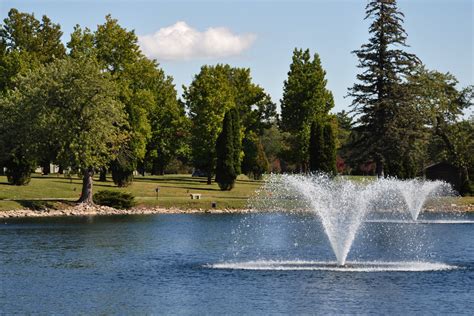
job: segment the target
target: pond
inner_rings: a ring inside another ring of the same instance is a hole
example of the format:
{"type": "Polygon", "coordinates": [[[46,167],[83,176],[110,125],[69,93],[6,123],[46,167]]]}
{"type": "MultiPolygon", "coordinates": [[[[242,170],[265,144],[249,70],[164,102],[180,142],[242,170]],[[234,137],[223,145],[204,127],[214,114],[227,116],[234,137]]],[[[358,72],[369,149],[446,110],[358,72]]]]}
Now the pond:
{"type": "Polygon", "coordinates": [[[467,215],[451,220],[449,215],[423,215],[418,223],[400,220],[384,221],[373,220],[363,223],[349,254],[347,269],[337,269],[334,255],[319,220],[310,214],[261,213],[224,215],[167,215],[81,218],[54,218],[11,220],[3,221],[0,226],[0,313],[41,314],[293,314],[389,313],[402,314],[410,313],[471,314],[474,307],[474,215],[467,215]],[[408,263],[398,272],[380,265],[375,269],[366,266],[355,270],[348,269],[360,262],[408,263]]]}

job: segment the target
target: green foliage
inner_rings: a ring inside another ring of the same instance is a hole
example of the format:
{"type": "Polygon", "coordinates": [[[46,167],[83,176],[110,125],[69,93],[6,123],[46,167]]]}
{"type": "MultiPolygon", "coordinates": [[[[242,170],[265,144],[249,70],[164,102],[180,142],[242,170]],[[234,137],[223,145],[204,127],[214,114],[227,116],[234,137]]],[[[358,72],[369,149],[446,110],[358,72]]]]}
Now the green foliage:
{"type": "Polygon", "coordinates": [[[469,181],[469,179],[463,179],[463,181],[461,185],[460,192],[461,196],[473,196],[474,194],[474,186],[472,181],[469,181]]]}
{"type": "Polygon", "coordinates": [[[275,172],[282,172],[282,160],[284,153],[288,151],[288,145],[284,142],[285,138],[285,133],[279,130],[277,125],[275,122],[270,128],[266,129],[261,137],[261,142],[266,156],[270,164],[270,171],[275,172]]]}
{"type": "Polygon", "coordinates": [[[41,63],[47,63],[52,61],[56,58],[61,58],[65,56],[65,49],[61,41],[62,33],[59,24],[54,24],[45,14],[39,22],[32,14],[22,13],[15,9],[11,9],[8,14],[8,17],[4,19],[3,24],[0,29],[0,36],[2,44],[9,51],[25,51],[31,53],[41,63]]]}
{"type": "Polygon", "coordinates": [[[162,70],[156,70],[151,78],[153,78],[151,85],[155,96],[155,102],[149,113],[149,117],[152,131],[150,140],[147,145],[147,150],[145,158],[146,169],[152,172],[152,174],[163,174],[166,168],[172,161],[178,157],[185,160],[188,159],[190,149],[188,144],[189,136],[189,127],[190,123],[185,114],[184,104],[177,101],[177,93],[172,81],[171,77],[165,75],[162,70]]]}
{"type": "Polygon", "coordinates": [[[215,159],[214,145],[221,127],[224,114],[228,109],[235,107],[240,118],[234,120],[240,122],[240,127],[236,126],[234,133],[236,148],[236,172],[239,172],[240,165],[239,161],[247,153],[242,153],[237,147],[241,147],[242,138],[251,132],[261,135],[266,128],[270,127],[276,115],[276,106],[261,87],[253,83],[249,69],[231,67],[227,65],[217,65],[215,66],[204,66],[189,87],[185,89],[184,96],[191,120],[191,147],[194,166],[211,174],[214,169],[215,159]]]}
{"type": "MultiPolygon", "coordinates": [[[[40,113],[28,112],[20,102],[19,94],[12,91],[16,86],[15,77],[25,75],[32,70],[65,56],[65,49],[61,41],[61,33],[59,24],[53,24],[47,16],[43,16],[40,22],[32,14],[22,13],[15,9],[11,9],[0,27],[0,96],[3,92],[6,98],[0,101],[0,148],[0,165],[8,166],[9,181],[13,184],[21,185],[28,184],[31,170],[35,169],[39,147],[34,140],[44,135],[37,133],[37,127],[31,123],[34,115],[40,115],[40,113]]],[[[51,146],[43,146],[43,152],[54,153],[55,147],[51,146]]]]}
{"type": "Polygon", "coordinates": [[[283,131],[291,133],[289,139],[287,140],[292,154],[289,158],[300,165],[300,170],[305,170],[308,164],[309,156],[308,152],[311,123],[316,119],[323,119],[334,105],[332,93],[326,89],[327,80],[325,78],[326,74],[321,65],[319,55],[315,54],[312,60],[309,50],[295,49],[293,53],[293,57],[288,76],[284,83],[283,99],[281,101],[281,118],[280,127],[283,131]]]}
{"type": "Polygon", "coordinates": [[[234,134],[233,119],[232,111],[228,111],[225,115],[222,130],[217,139],[216,144],[216,154],[217,158],[216,165],[216,175],[215,180],[218,184],[221,190],[230,190],[233,188],[237,175],[235,171],[234,134]]]}
{"type": "Polygon", "coordinates": [[[236,107],[239,113],[241,124],[241,128],[245,133],[252,132],[261,135],[265,129],[270,127],[276,116],[276,106],[272,101],[269,95],[265,93],[264,89],[252,82],[252,79],[250,69],[246,68],[236,68],[225,65],[223,69],[226,73],[226,75],[232,88],[236,107]]]}
{"type": "Polygon", "coordinates": [[[195,76],[193,81],[189,87],[185,87],[183,96],[187,106],[191,120],[190,136],[193,165],[198,168],[207,172],[209,181],[216,164],[216,141],[222,129],[224,116],[229,109],[235,107],[233,89],[229,82],[227,74],[227,67],[222,65],[214,66],[203,66],[199,74],[195,76]]]}
{"type": "Polygon", "coordinates": [[[337,174],[336,161],[336,148],[334,132],[332,124],[325,124],[323,130],[323,141],[324,139],[323,148],[323,171],[330,174],[335,175],[337,174]]]}
{"type": "MultiPolygon", "coordinates": [[[[395,167],[401,160],[413,159],[416,152],[422,128],[417,111],[410,99],[409,87],[404,84],[404,79],[413,72],[418,61],[415,55],[407,53],[402,49],[406,46],[406,33],[402,26],[403,20],[403,15],[398,9],[395,0],[371,0],[366,7],[366,19],[373,19],[368,31],[372,34],[368,44],[363,44],[360,49],[354,51],[359,60],[359,68],[363,69],[362,73],[357,75],[358,82],[350,89],[349,96],[353,97],[352,105],[358,117],[356,130],[357,134],[357,143],[354,143],[355,153],[361,160],[370,161],[375,161],[377,165],[376,169],[379,176],[384,175],[384,163],[395,167]]],[[[388,173],[398,177],[401,173],[400,168],[389,168],[388,173]]]]}
{"type": "Polygon", "coordinates": [[[474,139],[472,136],[474,133],[474,124],[473,120],[462,120],[463,110],[468,108],[473,105],[474,87],[472,86],[459,90],[457,87],[458,81],[454,76],[448,73],[441,73],[437,71],[430,71],[421,66],[416,73],[409,77],[409,83],[417,97],[415,101],[419,111],[424,119],[423,124],[431,128],[426,134],[427,142],[428,159],[434,162],[447,161],[461,168],[474,169],[474,139]]]}
{"type": "Polygon", "coordinates": [[[42,148],[52,143],[56,144],[58,151],[55,158],[61,165],[70,167],[74,170],[91,168],[97,169],[105,165],[116,153],[118,148],[128,136],[121,130],[126,125],[122,104],[116,100],[117,88],[99,68],[93,60],[87,59],[68,59],[56,60],[44,67],[39,67],[31,72],[26,76],[19,77],[15,82],[17,89],[9,94],[4,100],[11,112],[24,114],[14,118],[12,125],[22,127],[16,135],[18,141],[23,143],[29,159],[41,157],[42,148]]]}
{"type": "Polygon", "coordinates": [[[74,29],[71,35],[70,41],[66,44],[69,49],[69,55],[74,58],[77,58],[83,56],[95,56],[96,52],[94,45],[94,35],[89,28],[82,29],[79,25],[75,25],[74,29]]]}
{"type": "Polygon", "coordinates": [[[242,164],[242,172],[248,175],[252,175],[255,180],[261,179],[262,175],[269,171],[269,163],[267,158],[262,144],[259,138],[256,134],[252,132],[247,135],[244,139],[242,144],[245,152],[246,153],[243,159],[242,164]]]}
{"type": "Polygon", "coordinates": [[[129,64],[133,64],[141,54],[137,41],[138,41],[137,37],[133,31],[128,31],[119,25],[117,20],[112,18],[111,15],[107,15],[105,23],[98,26],[96,31],[94,34],[94,45],[97,51],[97,57],[103,67],[107,70],[114,74],[118,73],[125,70],[129,64]]]}
{"type": "Polygon", "coordinates": [[[323,131],[323,125],[319,122],[315,120],[311,126],[310,138],[309,151],[309,163],[310,171],[315,172],[320,171],[324,171],[325,157],[324,153],[325,145],[325,141],[323,131]]]}
{"type": "Polygon", "coordinates": [[[118,209],[128,209],[134,207],[136,204],[135,197],[131,193],[127,193],[107,190],[103,190],[94,194],[93,199],[94,203],[101,205],[112,207],[118,209]]]}
{"type": "Polygon", "coordinates": [[[333,126],[331,123],[327,122],[323,124],[319,121],[314,121],[311,126],[310,141],[309,147],[310,155],[310,171],[315,172],[323,172],[334,175],[337,175],[336,160],[336,144],[333,126]]]}
{"type": "Polygon", "coordinates": [[[115,162],[116,168],[112,168],[112,175],[118,185],[127,185],[132,179],[130,172],[136,169],[139,160],[145,157],[147,144],[151,136],[151,126],[149,118],[149,113],[155,102],[155,98],[152,91],[153,87],[150,83],[153,79],[149,77],[155,75],[156,63],[143,57],[139,49],[137,37],[133,31],[129,31],[119,25],[117,20],[108,15],[104,24],[98,26],[93,39],[96,57],[102,68],[111,74],[113,79],[119,87],[119,98],[124,105],[128,120],[127,130],[130,136],[126,144],[120,148],[119,156],[120,160],[115,162]]]}
{"type": "Polygon", "coordinates": [[[103,71],[110,73],[112,78],[119,87],[119,99],[125,106],[128,121],[127,130],[129,137],[128,142],[122,146],[118,155],[119,159],[112,170],[112,175],[121,186],[132,180],[130,176],[130,170],[135,170],[139,163],[144,166],[151,165],[157,166],[162,171],[171,160],[178,155],[186,153],[185,137],[186,123],[183,106],[177,102],[176,93],[171,77],[166,77],[155,61],[145,58],[140,51],[136,34],[120,26],[117,20],[108,15],[104,24],[100,25],[93,34],[87,28],[83,30],[77,25],[68,44],[71,56],[75,57],[87,55],[96,58],[103,71]]]}
{"type": "Polygon", "coordinates": [[[241,156],[242,148],[242,144],[241,129],[239,112],[236,108],[232,108],[229,113],[232,124],[233,149],[234,168],[236,175],[241,174],[241,168],[242,154],[241,156]]]}
{"type": "Polygon", "coordinates": [[[26,185],[30,182],[31,176],[32,171],[33,173],[34,166],[34,162],[29,161],[25,159],[12,158],[4,164],[7,169],[5,173],[7,177],[9,183],[13,185],[26,185]]]}
{"type": "Polygon", "coordinates": [[[252,172],[254,176],[254,180],[261,180],[264,173],[268,172],[269,168],[269,162],[266,155],[262,144],[260,140],[260,138],[257,144],[257,156],[256,163],[252,171],[252,172]]]}
{"type": "Polygon", "coordinates": [[[33,14],[22,13],[15,9],[11,9],[8,13],[8,17],[3,20],[3,24],[0,25],[0,74],[0,91],[13,87],[13,79],[15,75],[25,72],[39,65],[48,63],[58,58],[63,58],[65,55],[65,48],[61,41],[62,34],[59,24],[53,24],[48,17],[44,15],[40,21],[35,18],[33,14]]]}
{"type": "Polygon", "coordinates": [[[342,110],[341,112],[336,113],[337,127],[337,148],[343,148],[349,141],[353,125],[352,119],[348,114],[346,111],[342,110]]]}
{"type": "Polygon", "coordinates": [[[110,169],[112,173],[112,178],[114,183],[119,187],[126,187],[130,185],[133,181],[133,173],[135,169],[134,166],[120,159],[115,159],[110,165],[110,169]]]}
{"type": "Polygon", "coordinates": [[[0,97],[0,165],[7,167],[7,172],[9,183],[17,185],[24,185],[28,184],[30,175],[36,165],[41,152],[40,147],[35,140],[39,135],[37,125],[33,123],[34,115],[38,115],[38,111],[28,111],[21,103],[21,94],[9,91],[4,97],[0,97]]]}

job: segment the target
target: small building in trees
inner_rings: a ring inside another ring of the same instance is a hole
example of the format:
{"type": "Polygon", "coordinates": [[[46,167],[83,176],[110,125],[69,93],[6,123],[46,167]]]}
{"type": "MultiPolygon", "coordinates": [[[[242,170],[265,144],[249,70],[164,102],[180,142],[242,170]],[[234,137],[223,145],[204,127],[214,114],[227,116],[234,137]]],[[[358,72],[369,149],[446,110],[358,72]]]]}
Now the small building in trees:
{"type": "Polygon", "coordinates": [[[452,165],[446,162],[442,162],[433,164],[425,168],[425,175],[426,179],[431,180],[441,180],[446,182],[452,185],[453,189],[460,192],[462,182],[461,171],[458,167],[452,165]]]}

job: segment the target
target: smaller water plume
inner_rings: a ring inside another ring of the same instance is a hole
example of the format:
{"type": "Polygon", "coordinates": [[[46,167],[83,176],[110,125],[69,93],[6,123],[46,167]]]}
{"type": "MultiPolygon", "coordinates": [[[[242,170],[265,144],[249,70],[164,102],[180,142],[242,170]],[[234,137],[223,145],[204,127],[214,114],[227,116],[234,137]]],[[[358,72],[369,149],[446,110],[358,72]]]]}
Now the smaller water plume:
{"type": "Polygon", "coordinates": [[[419,179],[401,180],[394,178],[388,178],[386,179],[380,179],[374,182],[374,190],[375,190],[386,197],[381,196],[376,202],[385,202],[386,205],[393,210],[399,210],[408,212],[411,216],[413,220],[417,220],[419,215],[422,210],[425,203],[428,199],[454,195],[453,191],[450,185],[445,182],[439,181],[428,181],[419,179]]]}

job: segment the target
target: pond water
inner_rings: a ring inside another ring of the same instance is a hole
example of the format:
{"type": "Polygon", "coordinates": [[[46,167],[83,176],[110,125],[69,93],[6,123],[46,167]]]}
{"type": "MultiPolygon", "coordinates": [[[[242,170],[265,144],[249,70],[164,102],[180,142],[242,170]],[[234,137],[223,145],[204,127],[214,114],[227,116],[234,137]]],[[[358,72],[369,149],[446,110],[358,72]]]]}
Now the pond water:
{"type": "Polygon", "coordinates": [[[474,215],[454,219],[449,216],[422,215],[418,224],[408,220],[373,220],[363,223],[348,257],[347,267],[339,268],[322,228],[317,218],[308,214],[284,214],[273,213],[246,215],[170,215],[82,218],[30,219],[2,221],[0,227],[0,314],[44,314],[309,314],[371,313],[471,314],[474,307],[474,215]],[[401,268],[394,272],[393,264],[401,268]]]}

